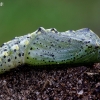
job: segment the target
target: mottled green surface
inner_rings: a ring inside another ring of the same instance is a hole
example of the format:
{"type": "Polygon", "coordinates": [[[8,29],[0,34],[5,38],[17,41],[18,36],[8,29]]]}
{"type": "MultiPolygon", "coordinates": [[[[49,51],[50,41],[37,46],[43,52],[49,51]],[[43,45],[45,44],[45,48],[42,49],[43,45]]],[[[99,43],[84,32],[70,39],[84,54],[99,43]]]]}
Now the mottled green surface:
{"type": "Polygon", "coordinates": [[[76,30],[81,28],[88,27],[94,31],[95,33],[99,34],[100,30],[100,6],[100,0],[83,1],[77,0],[0,0],[0,3],[3,2],[3,6],[0,6],[0,44],[2,44],[2,43],[12,39],[13,37],[23,35],[29,33],[27,32],[32,32],[41,26],[45,28],[49,28],[54,27],[59,31],[64,31],[70,29],[76,30]]]}
{"type": "MultiPolygon", "coordinates": [[[[69,30],[69,31],[58,33],[56,29],[48,29],[40,28],[33,34],[37,34],[36,36],[32,35],[32,39],[31,37],[30,42],[25,52],[26,56],[25,57],[25,63],[30,64],[33,66],[36,65],[42,65],[59,64],[66,64],[85,63],[91,63],[100,62],[100,39],[97,35],[87,28],[82,29],[74,31],[69,30]]],[[[20,45],[20,44],[21,43],[17,44],[20,45]]]]}
{"type": "Polygon", "coordinates": [[[79,64],[96,63],[100,62],[100,39],[94,32],[87,28],[85,28],[78,30],[75,31],[69,30],[65,32],[59,32],[55,29],[53,28],[49,29],[45,29],[42,27],[40,27],[34,32],[33,33],[18,37],[2,45],[2,46],[0,49],[0,73],[5,73],[3,72],[8,71],[11,69],[24,64],[32,65],[33,67],[36,65],[41,65],[66,64],[79,64]]]}

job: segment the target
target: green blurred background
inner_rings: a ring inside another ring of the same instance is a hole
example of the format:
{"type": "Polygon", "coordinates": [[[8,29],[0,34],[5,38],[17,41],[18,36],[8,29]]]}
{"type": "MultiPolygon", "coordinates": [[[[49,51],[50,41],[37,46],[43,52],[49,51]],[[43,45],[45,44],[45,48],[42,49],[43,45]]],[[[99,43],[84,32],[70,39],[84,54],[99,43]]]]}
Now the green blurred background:
{"type": "Polygon", "coordinates": [[[58,31],[65,31],[71,29],[76,30],[78,29],[87,27],[91,29],[97,34],[100,36],[100,0],[0,0],[0,4],[1,4],[2,1],[3,5],[2,6],[0,5],[0,46],[3,42],[10,40],[16,36],[20,36],[25,34],[30,33],[34,31],[39,27],[41,26],[45,28],[51,28],[55,27],[58,31]]]}

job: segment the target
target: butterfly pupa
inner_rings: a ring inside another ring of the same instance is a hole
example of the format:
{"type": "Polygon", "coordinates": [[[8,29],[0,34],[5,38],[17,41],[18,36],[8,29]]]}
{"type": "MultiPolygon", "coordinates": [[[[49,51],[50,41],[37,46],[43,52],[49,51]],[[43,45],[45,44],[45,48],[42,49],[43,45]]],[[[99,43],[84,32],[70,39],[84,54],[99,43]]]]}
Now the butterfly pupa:
{"type": "Polygon", "coordinates": [[[41,66],[42,65],[62,64],[69,64],[74,63],[72,64],[83,63],[92,63],[99,62],[100,60],[100,38],[93,32],[90,29],[86,28],[80,29],[75,31],[71,30],[70,30],[63,32],[59,32],[54,28],[49,29],[45,29],[42,27],[41,27],[34,32],[33,33],[18,37],[16,37],[12,40],[5,43],[0,47],[0,73],[4,73],[4,72],[16,67],[20,65],[27,64],[34,66],[37,65],[41,66]]]}

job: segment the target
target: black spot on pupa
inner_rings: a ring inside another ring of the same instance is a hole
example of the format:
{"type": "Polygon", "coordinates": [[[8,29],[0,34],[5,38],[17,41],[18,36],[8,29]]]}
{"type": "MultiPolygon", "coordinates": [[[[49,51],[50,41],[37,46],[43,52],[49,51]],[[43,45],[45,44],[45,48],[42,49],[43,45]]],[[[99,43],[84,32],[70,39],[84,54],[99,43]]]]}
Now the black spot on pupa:
{"type": "Polygon", "coordinates": [[[81,39],[83,41],[86,39],[81,39]]]}
{"type": "Polygon", "coordinates": [[[59,33],[58,32],[55,28],[51,28],[51,31],[54,31],[55,33],[59,33]]]}
{"type": "Polygon", "coordinates": [[[8,62],[12,61],[10,60],[12,59],[8,59],[8,62]]]}
{"type": "Polygon", "coordinates": [[[24,56],[24,53],[22,53],[22,56],[24,56]]]}
{"type": "Polygon", "coordinates": [[[29,36],[26,38],[31,38],[29,36]]]}
{"type": "Polygon", "coordinates": [[[86,41],[83,43],[87,44],[91,42],[90,41],[86,41]]]}
{"type": "Polygon", "coordinates": [[[16,52],[16,49],[14,49],[14,52],[16,52]]]}
{"type": "Polygon", "coordinates": [[[4,42],[1,46],[1,47],[4,46],[4,42]]]}
{"type": "Polygon", "coordinates": [[[4,49],[4,51],[7,51],[7,49],[4,49]]]}
{"type": "MultiPolygon", "coordinates": [[[[77,58],[73,57],[73,61],[74,60],[77,58]]],[[[77,54],[77,56],[78,56],[78,55],[77,54]]]]}
{"type": "Polygon", "coordinates": [[[30,54],[30,52],[27,53],[30,54]]]}
{"type": "Polygon", "coordinates": [[[61,48],[61,46],[57,46],[60,48],[61,48]]]}
{"type": "Polygon", "coordinates": [[[88,28],[84,28],[84,32],[85,30],[87,32],[91,30],[88,28]]]}
{"type": "Polygon", "coordinates": [[[71,39],[69,39],[68,41],[70,44],[71,40],[71,39]]]}
{"type": "Polygon", "coordinates": [[[54,57],[54,54],[51,54],[52,57],[54,57]]]}
{"type": "Polygon", "coordinates": [[[59,41],[59,39],[56,39],[56,41],[59,41]]]}
{"type": "Polygon", "coordinates": [[[24,46],[25,48],[25,45],[24,46]]]}
{"type": "Polygon", "coordinates": [[[100,51],[99,52],[100,54],[100,51]]]}
{"type": "Polygon", "coordinates": [[[37,49],[39,49],[38,47],[37,49]]]}
{"type": "Polygon", "coordinates": [[[26,58],[29,59],[29,57],[26,58]]]}
{"type": "Polygon", "coordinates": [[[50,62],[50,61],[51,60],[47,61],[50,62]]]}
{"type": "Polygon", "coordinates": [[[20,56],[18,57],[21,57],[21,53],[17,54],[20,56]]]}
{"type": "Polygon", "coordinates": [[[3,57],[6,58],[5,54],[3,57]]]}
{"type": "Polygon", "coordinates": [[[40,26],[38,29],[38,32],[42,30],[40,26]]]}
{"type": "Polygon", "coordinates": [[[51,49],[51,46],[48,48],[51,49]]]}
{"type": "Polygon", "coordinates": [[[16,59],[17,59],[16,55],[15,58],[16,59]]]}
{"type": "Polygon", "coordinates": [[[87,41],[87,43],[90,43],[90,41],[87,41]]]}
{"type": "Polygon", "coordinates": [[[32,47],[29,49],[32,50],[32,47]]]}
{"type": "Polygon", "coordinates": [[[100,46],[95,46],[95,49],[98,49],[99,47],[100,46]]]}
{"type": "Polygon", "coordinates": [[[36,39],[39,40],[38,36],[36,39]]]}
{"type": "Polygon", "coordinates": [[[92,46],[88,46],[88,48],[92,48],[92,46]]]}
{"type": "Polygon", "coordinates": [[[80,47],[83,49],[83,46],[80,47]]]}
{"type": "Polygon", "coordinates": [[[51,28],[51,31],[55,31],[55,29],[53,28],[51,28]]]}
{"type": "Polygon", "coordinates": [[[73,30],[69,30],[69,32],[73,32],[73,30]]]}
{"type": "Polygon", "coordinates": [[[53,46],[55,45],[51,44],[52,47],[55,47],[53,46]]]}
{"type": "Polygon", "coordinates": [[[57,50],[55,47],[55,52],[57,50]]]}

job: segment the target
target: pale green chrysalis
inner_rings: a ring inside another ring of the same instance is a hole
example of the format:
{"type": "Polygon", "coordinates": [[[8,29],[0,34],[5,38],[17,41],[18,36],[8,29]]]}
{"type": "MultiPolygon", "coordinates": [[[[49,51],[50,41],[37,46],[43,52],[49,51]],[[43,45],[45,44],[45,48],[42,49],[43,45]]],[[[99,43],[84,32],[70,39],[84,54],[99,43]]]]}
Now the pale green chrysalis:
{"type": "Polygon", "coordinates": [[[68,64],[75,63],[73,64],[80,63],[92,63],[99,62],[100,60],[100,38],[93,32],[89,29],[88,28],[84,28],[79,30],[74,31],[70,30],[65,32],[58,32],[55,28],[47,29],[40,27],[39,29],[32,33],[24,36],[16,37],[12,40],[5,43],[0,47],[0,73],[4,73],[4,72],[16,67],[23,64],[28,64],[33,66],[38,65],[43,65],[62,64],[68,64]]]}

